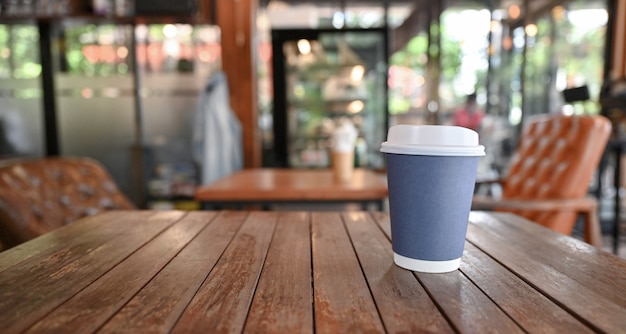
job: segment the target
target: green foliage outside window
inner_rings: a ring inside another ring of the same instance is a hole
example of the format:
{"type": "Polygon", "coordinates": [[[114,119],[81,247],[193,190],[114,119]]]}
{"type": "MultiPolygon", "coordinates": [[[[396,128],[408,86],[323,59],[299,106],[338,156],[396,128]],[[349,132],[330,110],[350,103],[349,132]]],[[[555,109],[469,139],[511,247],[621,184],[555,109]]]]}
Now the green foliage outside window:
{"type": "MultiPolygon", "coordinates": [[[[412,38],[405,47],[395,53],[390,57],[389,66],[396,66],[412,73],[412,81],[416,81],[419,77],[423,78],[428,58],[426,54],[428,47],[428,38],[426,34],[422,33],[412,38]]],[[[420,91],[414,90],[408,92],[402,87],[390,87],[389,92],[389,113],[393,115],[405,113],[411,109],[412,105],[412,99],[416,98],[420,91]]],[[[409,83],[417,86],[417,83],[413,82],[409,83]]],[[[396,80],[399,78],[391,78],[391,80],[396,80]]]]}
{"type": "Polygon", "coordinates": [[[530,39],[526,54],[525,83],[525,113],[530,114],[553,112],[560,109],[564,103],[561,98],[559,90],[587,84],[590,92],[590,101],[579,103],[574,103],[574,112],[578,114],[587,113],[595,114],[600,112],[600,106],[597,100],[603,78],[604,46],[606,35],[606,26],[600,26],[591,28],[578,26],[567,16],[574,11],[588,9],[575,7],[561,16],[557,16],[548,14],[537,21],[538,35],[530,39]]]}
{"type": "Polygon", "coordinates": [[[40,77],[41,71],[41,67],[39,59],[39,50],[38,46],[39,38],[37,27],[33,25],[0,25],[0,78],[29,79],[40,77]]]}
{"type": "Polygon", "coordinates": [[[105,76],[119,74],[126,74],[129,70],[129,62],[128,57],[122,58],[117,56],[118,48],[124,48],[129,49],[129,38],[130,26],[110,25],[99,25],[90,24],[67,27],[64,32],[65,38],[64,43],[65,47],[65,51],[61,56],[65,56],[66,67],[64,71],[71,74],[84,74],[92,76],[105,76]],[[116,53],[113,60],[105,58],[105,52],[112,53],[116,53]]]}

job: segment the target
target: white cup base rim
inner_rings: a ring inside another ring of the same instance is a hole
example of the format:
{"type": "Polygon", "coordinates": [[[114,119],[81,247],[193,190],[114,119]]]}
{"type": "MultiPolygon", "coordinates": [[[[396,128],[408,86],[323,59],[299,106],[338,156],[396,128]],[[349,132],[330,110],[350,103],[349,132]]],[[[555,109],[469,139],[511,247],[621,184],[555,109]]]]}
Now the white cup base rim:
{"type": "Polygon", "coordinates": [[[400,267],[413,271],[428,273],[442,273],[451,272],[457,270],[460,266],[460,258],[451,260],[441,261],[432,261],[415,259],[406,257],[398,254],[394,252],[394,263],[400,267]]]}

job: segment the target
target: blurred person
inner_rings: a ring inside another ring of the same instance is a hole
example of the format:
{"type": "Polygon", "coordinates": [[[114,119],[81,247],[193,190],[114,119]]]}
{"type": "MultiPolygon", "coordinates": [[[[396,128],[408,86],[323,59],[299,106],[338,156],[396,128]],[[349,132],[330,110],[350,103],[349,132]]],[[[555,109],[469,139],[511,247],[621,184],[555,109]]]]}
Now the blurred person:
{"type": "Polygon", "coordinates": [[[476,99],[476,93],[472,93],[467,96],[465,104],[456,110],[453,115],[453,121],[454,125],[460,126],[472,129],[472,130],[479,131],[482,121],[484,117],[484,111],[478,107],[476,99]]]}

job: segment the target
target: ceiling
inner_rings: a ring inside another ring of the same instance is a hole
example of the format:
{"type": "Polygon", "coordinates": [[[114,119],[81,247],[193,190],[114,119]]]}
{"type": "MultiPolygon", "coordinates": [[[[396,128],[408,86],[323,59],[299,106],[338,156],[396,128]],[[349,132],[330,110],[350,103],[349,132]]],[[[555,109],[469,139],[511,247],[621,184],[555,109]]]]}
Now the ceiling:
{"type": "MultiPolygon", "coordinates": [[[[413,4],[415,8],[422,8],[426,6],[428,2],[434,2],[431,0],[260,0],[260,6],[266,6],[272,3],[274,4],[279,3],[290,6],[308,4],[324,6],[326,5],[347,6],[373,6],[396,5],[408,5],[413,4]]],[[[513,4],[517,4],[522,7],[527,1],[528,11],[532,15],[536,15],[552,8],[567,1],[567,0],[486,0],[449,0],[445,1],[438,1],[446,7],[464,4],[480,4],[494,8],[506,8],[513,4]]]]}
{"type": "Polygon", "coordinates": [[[474,4],[483,7],[498,9],[506,9],[515,4],[523,8],[527,5],[527,10],[522,9],[521,17],[509,21],[509,25],[516,26],[523,25],[529,20],[542,15],[556,6],[565,4],[568,0],[447,0],[442,1],[424,0],[259,0],[262,8],[267,7],[282,8],[281,13],[278,18],[288,20],[301,20],[297,15],[289,15],[289,9],[308,11],[304,7],[309,6],[333,8],[368,7],[388,7],[403,6],[408,8],[408,14],[401,25],[393,29],[393,37],[391,43],[391,48],[402,46],[417,31],[423,30],[428,25],[429,17],[428,12],[436,11],[438,6],[442,6],[441,10],[449,7],[461,5],[465,6],[474,4]]]}
{"type": "Polygon", "coordinates": [[[405,3],[403,4],[415,2],[415,0],[260,0],[260,5],[264,6],[271,2],[280,2],[292,5],[305,4],[330,5],[339,5],[343,4],[350,5],[356,4],[361,5],[379,5],[387,3],[405,3]]]}

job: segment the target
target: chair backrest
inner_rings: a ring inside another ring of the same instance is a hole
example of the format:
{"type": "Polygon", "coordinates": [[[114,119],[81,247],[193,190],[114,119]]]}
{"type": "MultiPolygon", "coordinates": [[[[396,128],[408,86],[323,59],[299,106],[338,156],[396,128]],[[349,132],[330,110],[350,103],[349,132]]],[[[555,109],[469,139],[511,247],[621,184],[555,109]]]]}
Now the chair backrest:
{"type": "MultiPolygon", "coordinates": [[[[508,172],[504,179],[502,197],[508,199],[566,199],[579,198],[587,195],[591,181],[605,149],[611,130],[611,122],[601,115],[585,116],[539,115],[530,119],[523,129],[518,147],[510,163],[508,172]]],[[[576,212],[568,211],[540,212],[536,211],[516,211],[516,213],[563,234],[571,234],[576,221],[576,212]]]]}
{"type": "Polygon", "coordinates": [[[133,209],[134,205],[119,189],[102,165],[96,161],[88,158],[69,158],[63,157],[16,161],[0,167],[0,241],[6,249],[62,226],[84,216],[92,215],[104,210],[113,209],[133,209]]]}

